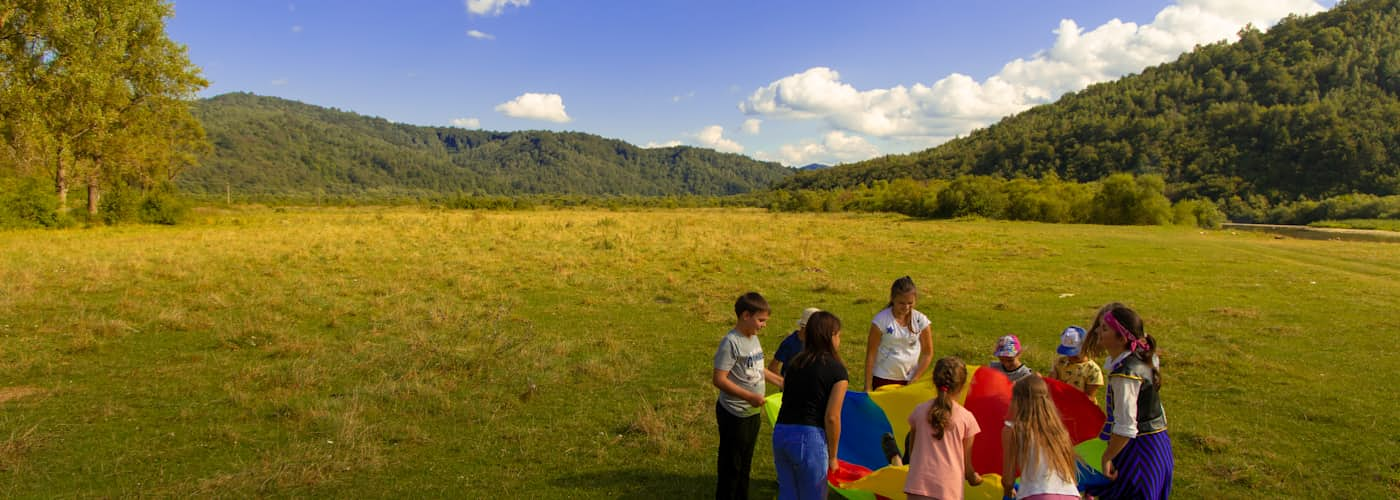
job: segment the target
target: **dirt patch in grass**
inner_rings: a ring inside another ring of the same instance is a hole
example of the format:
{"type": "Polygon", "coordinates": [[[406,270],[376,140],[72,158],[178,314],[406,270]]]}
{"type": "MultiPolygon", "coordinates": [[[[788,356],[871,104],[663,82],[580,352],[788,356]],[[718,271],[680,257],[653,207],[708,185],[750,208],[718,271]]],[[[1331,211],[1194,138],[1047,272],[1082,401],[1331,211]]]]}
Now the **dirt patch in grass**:
{"type": "Polygon", "coordinates": [[[1229,450],[1231,446],[1230,440],[1210,435],[1203,435],[1191,432],[1183,432],[1179,434],[1183,445],[1211,454],[1217,454],[1229,450]]]}
{"type": "Polygon", "coordinates": [[[0,388],[0,404],[9,402],[40,394],[46,391],[36,387],[18,386],[0,388]]]}

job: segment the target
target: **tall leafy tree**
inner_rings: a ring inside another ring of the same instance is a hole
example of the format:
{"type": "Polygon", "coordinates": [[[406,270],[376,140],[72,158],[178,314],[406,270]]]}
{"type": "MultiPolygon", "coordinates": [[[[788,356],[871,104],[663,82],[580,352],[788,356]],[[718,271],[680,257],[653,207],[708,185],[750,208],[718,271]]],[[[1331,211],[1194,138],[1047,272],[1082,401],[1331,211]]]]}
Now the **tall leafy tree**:
{"type": "Polygon", "coordinates": [[[135,168],[167,170],[174,155],[164,149],[174,142],[178,150],[198,150],[203,129],[189,127],[188,101],[207,84],[188,58],[184,47],[167,38],[163,21],[174,13],[171,5],[161,0],[15,0],[10,7],[0,7],[0,119],[13,124],[2,131],[12,150],[37,149],[43,152],[45,170],[51,173],[61,207],[66,206],[68,191],[79,182],[89,189],[88,209],[95,212],[98,192],[105,179],[118,179],[123,169],[135,168]],[[172,132],[168,126],[185,132],[172,132]]]}

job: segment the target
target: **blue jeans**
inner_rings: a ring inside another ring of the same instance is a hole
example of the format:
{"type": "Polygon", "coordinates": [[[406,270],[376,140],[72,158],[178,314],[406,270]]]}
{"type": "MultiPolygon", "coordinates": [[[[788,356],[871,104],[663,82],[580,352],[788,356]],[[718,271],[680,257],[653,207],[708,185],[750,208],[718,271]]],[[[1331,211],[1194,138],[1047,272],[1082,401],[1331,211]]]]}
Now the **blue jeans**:
{"type": "Polygon", "coordinates": [[[789,500],[826,499],[828,491],[827,478],[828,453],[825,432],[822,428],[807,425],[777,424],[773,432],[773,446],[774,462],[777,474],[780,500],[789,500]]]}

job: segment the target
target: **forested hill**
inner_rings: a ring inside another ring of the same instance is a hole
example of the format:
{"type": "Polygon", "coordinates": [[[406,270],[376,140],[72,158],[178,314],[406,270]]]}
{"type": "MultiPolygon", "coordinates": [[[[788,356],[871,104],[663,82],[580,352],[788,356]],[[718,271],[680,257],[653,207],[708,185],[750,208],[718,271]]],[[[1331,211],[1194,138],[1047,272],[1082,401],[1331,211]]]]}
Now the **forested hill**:
{"type": "Polygon", "coordinates": [[[1097,84],[932,149],[798,174],[776,185],[787,189],[850,187],[875,180],[948,178],[963,174],[1041,177],[1054,173],[1064,180],[1092,181],[1116,172],[1163,175],[1168,182],[1168,193],[1177,198],[1206,197],[1225,201],[1238,195],[1247,202],[1261,203],[1355,192],[1381,195],[1400,194],[1400,0],[1345,0],[1329,11],[1308,17],[1287,19],[1265,33],[1247,28],[1237,43],[1203,46],[1173,61],[1109,83],[1097,84]]]}
{"type": "Polygon", "coordinates": [[[412,126],[282,99],[235,92],[199,101],[193,112],[202,122],[215,151],[200,164],[184,171],[176,181],[185,192],[200,193],[271,195],[456,194],[537,194],[725,195],[765,188],[793,171],[776,163],[756,161],[744,156],[685,146],[649,149],[589,134],[545,131],[503,132],[412,126]]]}

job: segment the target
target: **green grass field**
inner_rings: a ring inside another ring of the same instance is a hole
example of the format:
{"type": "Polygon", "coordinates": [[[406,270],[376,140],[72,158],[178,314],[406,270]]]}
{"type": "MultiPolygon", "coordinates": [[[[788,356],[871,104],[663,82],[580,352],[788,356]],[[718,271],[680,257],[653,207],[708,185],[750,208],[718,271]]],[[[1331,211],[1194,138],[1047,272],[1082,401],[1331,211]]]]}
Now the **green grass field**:
{"type": "MultiPolygon", "coordinates": [[[[186,226],[0,232],[0,497],[251,496],[593,498],[700,498],[712,496],[715,447],[710,363],[717,341],[732,323],[733,298],[749,289],[762,292],[776,309],[762,341],[770,354],[807,305],[832,310],[846,323],[843,353],[854,375],[862,372],[865,325],[884,304],[891,280],[908,273],[923,288],[919,308],[934,320],[935,353],[984,364],[998,334],[1019,333],[1032,368],[1048,370],[1063,326],[1088,323],[1099,304],[1118,299],[1138,308],[1163,347],[1164,397],[1176,450],[1175,492],[1182,498],[1389,497],[1400,495],[1400,435],[1386,378],[1399,372],[1400,244],[1275,239],[1261,234],[1174,228],[912,220],[899,216],[780,214],[744,210],[471,212],[418,209],[252,209],[198,212],[186,226]]],[[[766,425],[755,455],[755,494],[771,498],[774,478],[766,425]]]]}

